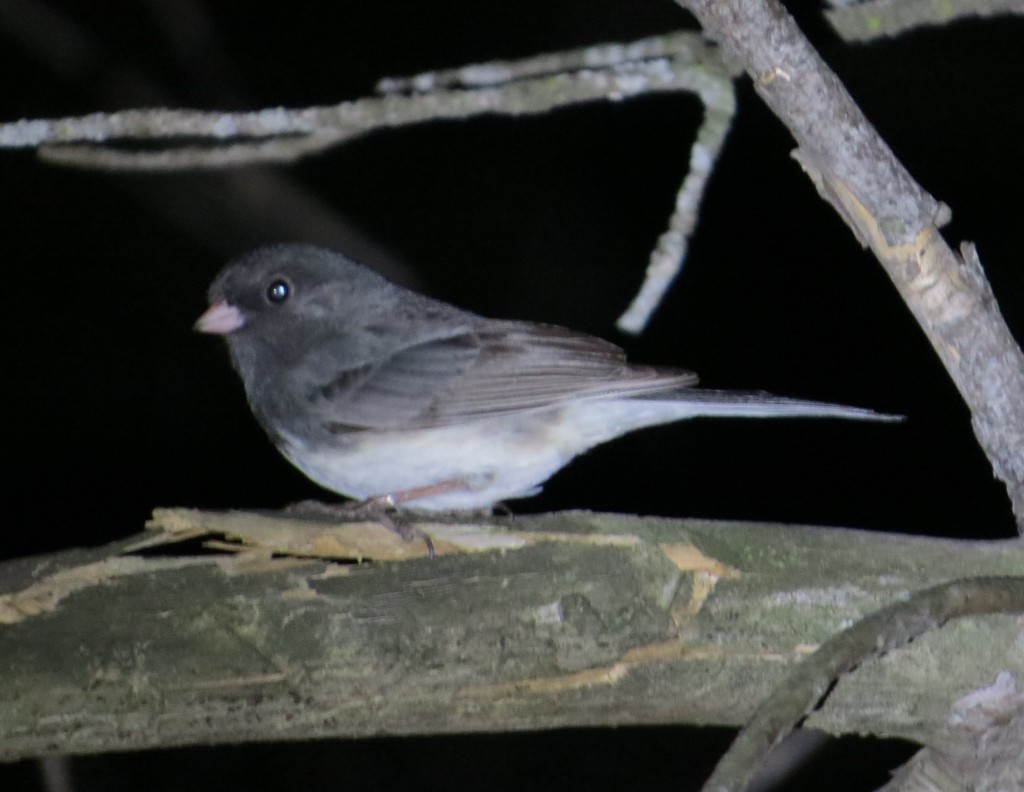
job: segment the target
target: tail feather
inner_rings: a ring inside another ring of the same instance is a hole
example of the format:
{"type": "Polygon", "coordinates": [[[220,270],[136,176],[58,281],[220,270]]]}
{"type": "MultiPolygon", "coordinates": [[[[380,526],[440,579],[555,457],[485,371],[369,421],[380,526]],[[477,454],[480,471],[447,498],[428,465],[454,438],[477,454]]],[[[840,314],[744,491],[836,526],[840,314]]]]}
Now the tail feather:
{"type": "Polygon", "coordinates": [[[674,396],[690,403],[693,408],[693,416],[721,416],[766,418],[811,417],[893,422],[903,421],[905,416],[881,413],[868,409],[829,403],[775,396],[767,392],[713,390],[697,388],[688,388],[674,392],[653,394],[645,398],[665,402],[674,396]]]}

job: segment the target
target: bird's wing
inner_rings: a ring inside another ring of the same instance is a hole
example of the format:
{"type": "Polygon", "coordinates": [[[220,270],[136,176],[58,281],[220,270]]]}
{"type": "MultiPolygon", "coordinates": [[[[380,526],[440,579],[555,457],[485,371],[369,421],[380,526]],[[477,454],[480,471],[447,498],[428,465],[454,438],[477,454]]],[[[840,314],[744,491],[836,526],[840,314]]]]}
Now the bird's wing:
{"type": "Polygon", "coordinates": [[[363,429],[407,429],[446,425],[494,415],[523,412],[558,404],[572,399],[639,395],[696,384],[697,375],[686,371],[669,371],[628,365],[622,350],[609,342],[559,327],[523,322],[486,321],[457,333],[412,344],[378,360],[344,370],[308,395],[321,421],[335,433],[363,429]]]}

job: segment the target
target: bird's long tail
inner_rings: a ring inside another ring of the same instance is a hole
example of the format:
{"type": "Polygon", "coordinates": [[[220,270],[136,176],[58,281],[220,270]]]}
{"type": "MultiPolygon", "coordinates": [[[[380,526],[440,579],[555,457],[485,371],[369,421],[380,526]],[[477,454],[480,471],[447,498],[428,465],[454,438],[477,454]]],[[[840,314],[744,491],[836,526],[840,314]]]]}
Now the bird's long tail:
{"type": "MultiPolygon", "coordinates": [[[[690,403],[693,409],[692,416],[748,417],[757,418],[813,417],[893,422],[904,420],[904,416],[881,413],[869,409],[830,403],[774,396],[766,392],[713,390],[697,388],[688,388],[674,394],[690,403]]],[[[669,394],[659,393],[644,398],[665,402],[669,394]]]]}

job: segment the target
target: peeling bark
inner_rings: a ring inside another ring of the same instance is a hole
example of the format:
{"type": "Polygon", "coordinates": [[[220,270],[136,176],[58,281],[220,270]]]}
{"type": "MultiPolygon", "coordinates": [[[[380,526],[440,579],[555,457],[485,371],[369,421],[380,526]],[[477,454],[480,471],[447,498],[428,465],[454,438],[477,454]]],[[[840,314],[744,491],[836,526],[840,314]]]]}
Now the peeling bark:
{"type": "MultiPolygon", "coordinates": [[[[378,525],[340,526],[312,518],[158,511],[151,535],[93,551],[74,551],[0,565],[0,677],[0,758],[7,760],[50,753],[111,751],[156,746],[320,737],[650,723],[741,724],[793,663],[854,620],[926,586],[967,575],[1014,575],[1024,571],[1024,546],[1018,542],[965,542],[804,527],[570,513],[462,524],[420,524],[434,537],[438,558],[424,559],[422,543],[405,543],[378,525]],[[208,535],[225,555],[166,554],[143,557],[125,551],[208,535]],[[356,564],[294,554],[329,545],[334,556],[398,559],[356,564]]],[[[840,682],[827,704],[807,723],[836,733],[865,732],[928,741],[959,696],[992,683],[1001,670],[1024,679],[1019,616],[997,616],[959,621],[862,668],[840,682]]]]}

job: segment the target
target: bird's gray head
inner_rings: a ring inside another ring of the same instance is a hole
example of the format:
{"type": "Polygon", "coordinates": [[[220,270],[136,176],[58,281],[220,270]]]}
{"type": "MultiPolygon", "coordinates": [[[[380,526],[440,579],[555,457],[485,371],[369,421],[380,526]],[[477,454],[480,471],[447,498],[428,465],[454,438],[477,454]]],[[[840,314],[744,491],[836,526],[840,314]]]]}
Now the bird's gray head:
{"type": "Polygon", "coordinates": [[[342,339],[370,322],[391,314],[405,291],[372,271],[337,252],[308,245],[289,244],[261,248],[229,263],[216,277],[208,292],[210,306],[194,327],[201,332],[223,335],[228,342],[235,366],[249,386],[266,366],[287,365],[301,359],[331,335],[342,339]]]}
{"type": "Polygon", "coordinates": [[[399,289],[379,275],[337,252],[309,245],[289,244],[261,248],[229,263],[218,275],[209,289],[210,306],[225,304],[237,310],[237,316],[224,317],[222,324],[200,322],[196,329],[226,335],[256,332],[271,324],[277,334],[285,327],[300,322],[324,322],[380,310],[399,289]]]}

